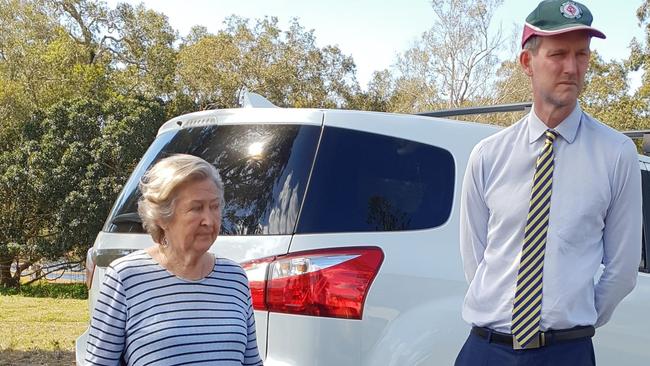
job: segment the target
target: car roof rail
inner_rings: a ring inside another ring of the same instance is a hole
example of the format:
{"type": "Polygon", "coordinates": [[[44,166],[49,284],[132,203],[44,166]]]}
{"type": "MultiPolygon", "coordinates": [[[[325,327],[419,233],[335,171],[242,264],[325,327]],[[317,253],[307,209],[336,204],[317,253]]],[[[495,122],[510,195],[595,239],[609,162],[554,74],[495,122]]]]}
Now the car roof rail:
{"type": "MultiPolygon", "coordinates": [[[[529,112],[532,106],[532,102],[524,102],[520,103],[504,104],[499,105],[458,108],[442,110],[415,113],[415,115],[433,117],[448,117],[468,115],[479,114],[510,112],[516,112],[520,111],[525,112],[529,112]]],[[[643,148],[643,153],[650,156],[650,129],[638,130],[625,131],[621,132],[632,139],[643,139],[642,150],[643,148]]]]}
{"type": "Polygon", "coordinates": [[[528,112],[532,106],[532,102],[521,102],[523,103],[502,104],[498,105],[474,107],[469,107],[423,112],[415,113],[416,115],[432,117],[446,117],[467,115],[493,113],[514,112],[522,111],[523,112],[528,112]]]}

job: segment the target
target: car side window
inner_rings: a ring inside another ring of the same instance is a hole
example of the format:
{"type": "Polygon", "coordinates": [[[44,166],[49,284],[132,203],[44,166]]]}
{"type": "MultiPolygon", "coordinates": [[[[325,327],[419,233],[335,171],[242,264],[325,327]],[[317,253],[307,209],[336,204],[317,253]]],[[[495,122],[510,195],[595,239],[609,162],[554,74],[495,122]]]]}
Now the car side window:
{"type": "MultiPolygon", "coordinates": [[[[643,211],[643,224],[642,247],[642,258],[639,270],[650,274],[650,265],[648,256],[650,253],[650,170],[642,170],[641,173],[642,177],[643,211]]],[[[646,168],[650,168],[650,164],[645,164],[646,168]]]]}
{"type": "Polygon", "coordinates": [[[455,169],[454,160],[450,152],[438,147],[399,138],[342,128],[325,127],[297,228],[296,233],[357,232],[413,230],[431,228],[442,225],[448,220],[451,210],[454,191],[455,169]]]}

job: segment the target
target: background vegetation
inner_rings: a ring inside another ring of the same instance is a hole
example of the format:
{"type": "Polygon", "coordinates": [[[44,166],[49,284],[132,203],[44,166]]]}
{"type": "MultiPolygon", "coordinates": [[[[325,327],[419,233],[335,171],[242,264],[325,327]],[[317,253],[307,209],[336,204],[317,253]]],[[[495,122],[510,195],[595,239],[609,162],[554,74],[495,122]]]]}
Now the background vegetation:
{"type": "MultiPolygon", "coordinates": [[[[528,101],[531,97],[528,82],[516,63],[516,52],[504,60],[498,55],[517,41],[489,31],[493,12],[501,5],[502,0],[432,0],[433,25],[414,46],[399,54],[392,68],[376,71],[365,89],[357,83],[355,61],[335,46],[317,46],[315,30],[307,30],[294,19],[286,30],[279,27],[277,18],[247,20],[234,15],[227,19],[222,30],[215,34],[198,24],[187,35],[178,35],[164,15],[143,7],[120,4],[113,8],[98,0],[0,0],[0,287],[20,287],[19,275],[35,271],[33,265],[42,261],[68,258],[62,263],[79,261],[100,229],[114,199],[161,124],[170,117],[191,111],[237,106],[239,92],[243,88],[262,94],[278,106],[344,108],[411,113],[456,107],[528,101]]],[[[621,130],[650,128],[650,0],[645,0],[637,11],[638,22],[645,30],[645,39],[633,40],[629,58],[605,62],[598,54],[593,54],[587,89],[581,101],[584,108],[598,118],[621,130]],[[628,75],[637,69],[643,72],[641,88],[630,90],[628,75]]],[[[508,125],[520,116],[483,116],[483,121],[508,125]]]]}

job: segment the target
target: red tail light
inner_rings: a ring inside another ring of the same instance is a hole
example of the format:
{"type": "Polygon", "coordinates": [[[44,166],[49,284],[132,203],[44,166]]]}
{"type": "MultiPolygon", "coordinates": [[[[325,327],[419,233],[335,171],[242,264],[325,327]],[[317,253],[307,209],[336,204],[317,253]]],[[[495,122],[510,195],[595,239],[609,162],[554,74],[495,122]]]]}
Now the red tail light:
{"type": "Polygon", "coordinates": [[[241,264],[247,274],[254,310],[267,310],[265,295],[266,297],[266,285],[268,269],[269,264],[277,257],[269,257],[246,262],[241,264]]]}
{"type": "Polygon", "coordinates": [[[286,256],[265,258],[248,262],[242,264],[248,275],[253,299],[253,305],[256,310],[326,317],[332,317],[352,319],[361,319],[365,300],[371,284],[378,271],[383,260],[383,252],[377,247],[353,247],[310,251],[295,253],[286,256]]]}

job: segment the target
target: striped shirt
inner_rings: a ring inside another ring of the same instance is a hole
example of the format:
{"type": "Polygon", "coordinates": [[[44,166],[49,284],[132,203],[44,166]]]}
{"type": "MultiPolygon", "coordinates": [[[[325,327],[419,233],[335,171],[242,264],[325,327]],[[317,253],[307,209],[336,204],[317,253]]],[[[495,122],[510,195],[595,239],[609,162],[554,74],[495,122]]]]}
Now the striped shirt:
{"type": "Polygon", "coordinates": [[[155,262],[149,254],[141,250],[114,261],[108,268],[92,315],[86,353],[86,361],[91,365],[119,365],[121,361],[128,365],[178,365],[201,364],[237,366],[248,365],[262,365],[256,342],[255,324],[248,281],[245,272],[238,264],[228,259],[218,258],[212,272],[205,278],[195,281],[185,280],[172,274],[155,262]]]}

